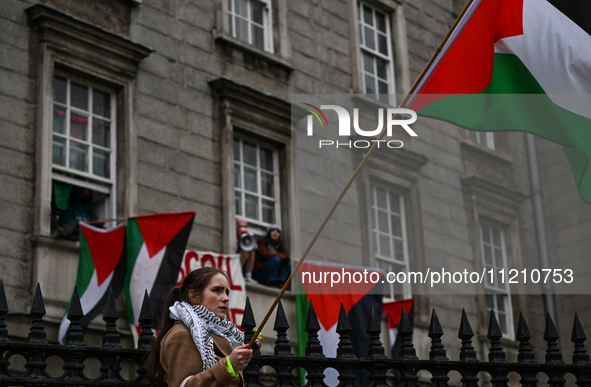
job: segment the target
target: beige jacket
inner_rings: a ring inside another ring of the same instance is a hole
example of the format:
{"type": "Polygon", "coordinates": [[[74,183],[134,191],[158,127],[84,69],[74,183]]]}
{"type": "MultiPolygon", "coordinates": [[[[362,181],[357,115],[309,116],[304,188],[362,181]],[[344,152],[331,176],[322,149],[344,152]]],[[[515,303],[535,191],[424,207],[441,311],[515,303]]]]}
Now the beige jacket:
{"type": "Polygon", "coordinates": [[[179,387],[186,378],[185,387],[242,387],[244,383],[242,373],[236,377],[231,377],[226,368],[226,358],[232,351],[231,345],[225,338],[212,334],[215,354],[217,361],[211,368],[203,373],[203,362],[188,329],[181,321],[177,321],[161,341],[160,360],[163,368],[167,374],[168,387],[179,387]]]}

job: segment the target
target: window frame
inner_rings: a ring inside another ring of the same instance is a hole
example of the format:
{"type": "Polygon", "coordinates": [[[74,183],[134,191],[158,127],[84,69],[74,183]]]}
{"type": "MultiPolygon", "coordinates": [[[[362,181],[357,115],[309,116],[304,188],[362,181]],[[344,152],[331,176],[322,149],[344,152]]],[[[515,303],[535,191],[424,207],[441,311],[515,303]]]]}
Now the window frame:
{"type": "Polygon", "coordinates": [[[468,138],[473,142],[479,145],[491,150],[495,150],[495,140],[493,132],[489,132],[469,131],[468,138]]]}
{"type": "MultiPolygon", "coordinates": [[[[507,275],[508,266],[507,261],[507,256],[505,238],[505,233],[503,228],[485,220],[481,219],[479,223],[480,248],[482,264],[487,274],[490,269],[497,271],[503,269],[507,275]],[[486,264],[485,244],[490,247],[493,261],[493,266],[486,264]],[[494,230],[498,230],[500,237],[500,245],[494,244],[494,230]],[[501,250],[501,266],[497,266],[496,248],[501,250]],[[484,236],[484,227],[489,227],[489,238],[490,242],[486,242],[484,236]]],[[[514,325],[513,312],[513,307],[511,297],[511,291],[508,283],[502,283],[502,287],[491,285],[489,283],[490,276],[486,274],[484,283],[485,293],[485,303],[487,303],[486,299],[492,295],[494,305],[493,309],[498,322],[504,336],[509,339],[514,339],[514,334],[513,329],[514,325]],[[497,296],[502,294],[505,305],[504,318],[505,329],[507,330],[503,331],[503,324],[501,321],[501,314],[498,308],[497,296]]]]}
{"type": "MultiPolygon", "coordinates": [[[[378,261],[403,266],[405,272],[410,272],[410,262],[408,248],[407,219],[406,216],[406,206],[404,194],[400,190],[372,179],[370,186],[370,194],[371,198],[369,201],[371,212],[371,219],[372,249],[373,266],[379,268],[378,261]],[[393,246],[393,239],[399,238],[391,233],[392,229],[391,219],[394,212],[390,211],[391,206],[390,199],[394,193],[398,198],[400,209],[400,217],[401,237],[403,249],[403,261],[398,261],[394,258],[389,259],[378,256],[378,241],[377,237],[380,233],[376,213],[381,209],[377,205],[377,199],[376,197],[378,188],[388,192],[388,221],[389,231],[388,235],[390,244],[391,251],[394,251],[393,246]]],[[[394,285],[386,282],[384,292],[384,301],[387,302],[403,299],[407,299],[412,297],[412,287],[410,283],[403,283],[403,293],[397,298],[397,294],[394,289],[394,285]],[[388,288],[390,297],[386,296],[388,288]]]]}
{"type": "Polygon", "coordinates": [[[242,188],[237,188],[234,184],[234,192],[238,191],[241,192],[241,205],[243,209],[243,213],[238,215],[236,207],[234,207],[235,216],[244,218],[252,225],[256,225],[262,230],[273,224],[281,225],[281,199],[280,195],[281,187],[281,182],[279,170],[279,156],[277,147],[269,143],[256,138],[251,137],[243,133],[234,132],[234,140],[240,140],[240,145],[241,159],[237,162],[234,152],[234,168],[238,162],[241,167],[242,183],[241,181],[242,188]],[[259,204],[259,212],[260,220],[247,217],[245,209],[245,201],[244,196],[246,192],[244,184],[244,163],[242,155],[243,149],[242,145],[245,140],[257,146],[257,187],[258,192],[254,193],[250,192],[249,194],[256,196],[259,204]],[[273,157],[274,199],[274,203],[275,221],[271,223],[267,223],[262,220],[263,216],[262,200],[264,199],[261,188],[262,180],[260,177],[262,172],[261,171],[259,160],[260,154],[258,151],[261,147],[272,151],[273,157]]]}
{"type": "Polygon", "coordinates": [[[258,49],[261,49],[254,45],[252,24],[261,26],[263,30],[263,51],[273,54],[274,50],[273,37],[273,12],[271,0],[246,0],[247,4],[247,11],[249,15],[247,18],[236,13],[236,0],[227,0],[226,7],[227,7],[226,12],[228,16],[228,33],[233,38],[244,42],[258,49]],[[252,13],[252,3],[256,1],[263,5],[263,24],[261,25],[253,20],[252,13]],[[248,39],[246,40],[238,36],[238,31],[236,28],[236,18],[246,21],[248,25],[248,39]]]}

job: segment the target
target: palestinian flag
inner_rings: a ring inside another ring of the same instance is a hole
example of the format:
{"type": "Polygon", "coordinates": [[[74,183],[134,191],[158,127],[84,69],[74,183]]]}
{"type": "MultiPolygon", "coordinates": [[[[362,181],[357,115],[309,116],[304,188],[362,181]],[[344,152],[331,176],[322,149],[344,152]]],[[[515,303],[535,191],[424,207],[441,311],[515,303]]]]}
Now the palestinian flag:
{"type": "MultiPolygon", "coordinates": [[[[126,262],[125,257],[125,223],[108,230],[97,228],[83,222],[79,223],[80,231],[79,263],[75,287],[76,285],[84,315],[81,326],[86,327],[106,307],[109,287],[112,287],[115,296],[119,295],[123,288],[126,262]]],[[[58,341],[64,343],[69,323],[65,316],[60,325],[58,336],[58,341]]],[[[68,305],[66,316],[70,310],[68,305]]]]}
{"type": "Polygon", "coordinates": [[[591,174],[587,172],[591,143],[591,0],[475,0],[471,5],[411,98],[408,107],[423,115],[447,121],[472,130],[485,131],[522,131],[531,133],[562,145],[572,170],[580,197],[591,204],[591,174]]]}
{"type": "MultiPolygon", "coordinates": [[[[325,357],[336,357],[339,337],[336,331],[341,302],[349,318],[352,330],[350,336],[356,357],[367,357],[370,340],[366,332],[372,305],[377,319],[381,315],[382,299],[382,283],[383,273],[374,268],[369,268],[352,266],[334,265],[326,263],[304,262],[299,269],[296,284],[296,310],[298,337],[298,348],[300,356],[305,356],[305,349],[307,341],[307,334],[304,330],[310,301],[312,300],[321,328],[318,333],[325,357]],[[340,274],[347,273],[351,274],[352,283],[343,283],[331,286],[331,274],[324,277],[325,272],[340,274]],[[308,277],[302,273],[311,273],[317,275],[308,277]],[[372,277],[364,273],[375,273],[372,277]],[[359,283],[355,283],[356,279],[361,279],[359,283]]],[[[327,369],[325,373],[324,383],[328,386],[338,386],[338,373],[332,369],[327,369]]],[[[369,385],[369,375],[358,375],[357,385],[369,385]]]]}
{"type": "Polygon", "coordinates": [[[128,219],[126,236],[127,250],[127,272],[125,280],[125,291],[128,319],[137,344],[137,338],[141,332],[138,321],[145,291],[147,290],[155,317],[155,328],[160,323],[167,294],[176,285],[187,242],[192,228],[195,212],[184,212],[182,213],[169,213],[140,216],[128,219]]]}
{"type": "Polygon", "coordinates": [[[395,344],[397,344],[397,340],[398,332],[397,327],[400,322],[403,309],[403,307],[408,315],[409,313],[410,315],[414,301],[413,297],[412,299],[398,300],[392,302],[384,303],[382,306],[382,312],[387,315],[389,330],[390,346],[393,359],[394,358],[398,358],[399,346],[395,344]]]}

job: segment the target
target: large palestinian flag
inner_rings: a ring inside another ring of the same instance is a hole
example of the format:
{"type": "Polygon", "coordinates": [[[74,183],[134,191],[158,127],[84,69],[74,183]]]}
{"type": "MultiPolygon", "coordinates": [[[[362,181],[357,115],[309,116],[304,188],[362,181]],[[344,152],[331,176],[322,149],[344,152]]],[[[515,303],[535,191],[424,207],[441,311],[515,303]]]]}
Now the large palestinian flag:
{"type": "Polygon", "coordinates": [[[407,106],[420,114],[448,121],[469,129],[484,131],[507,130],[529,132],[562,145],[572,170],[581,198],[591,204],[591,174],[587,172],[591,145],[591,0],[475,0],[411,98],[407,106]]]}
{"type": "MultiPolygon", "coordinates": [[[[307,341],[307,334],[304,329],[306,322],[309,304],[312,300],[321,328],[318,334],[325,356],[335,358],[337,351],[339,336],[336,330],[341,303],[348,315],[352,330],[350,336],[356,357],[367,357],[370,340],[367,329],[372,305],[377,319],[381,315],[382,297],[382,283],[383,273],[377,269],[352,266],[347,266],[305,261],[300,267],[297,274],[296,287],[296,307],[299,356],[305,356],[305,349],[307,341]],[[325,272],[334,273],[349,273],[353,281],[331,286],[330,280],[331,274],[324,277],[325,272]],[[367,280],[369,276],[364,272],[374,273],[373,280],[377,279],[377,283],[367,280]],[[304,276],[303,273],[313,273],[310,277],[304,276]],[[318,280],[322,276],[329,280],[318,280]],[[361,279],[358,283],[354,282],[361,279]]],[[[324,383],[329,387],[338,385],[338,373],[332,369],[327,369],[325,373],[324,383]]],[[[369,385],[369,374],[365,375],[359,373],[356,381],[358,385],[369,385]]]]}
{"type": "Polygon", "coordinates": [[[169,213],[140,216],[128,219],[126,236],[127,250],[127,272],[125,280],[125,291],[128,319],[132,328],[132,332],[136,338],[140,331],[138,320],[140,313],[145,292],[147,289],[156,320],[155,327],[159,326],[167,294],[176,284],[185,250],[192,226],[195,212],[184,212],[182,213],[169,213]]]}
{"type": "MultiPolygon", "coordinates": [[[[83,313],[82,326],[86,327],[102,311],[106,305],[109,287],[112,287],[115,297],[122,292],[125,274],[125,223],[108,230],[97,228],[81,222],[79,225],[80,229],[80,242],[78,271],[75,285],[79,295],[83,313]]],[[[59,328],[58,340],[63,343],[69,326],[69,321],[65,316],[59,328]]],[[[66,312],[66,317],[69,311],[69,306],[66,312]]]]}

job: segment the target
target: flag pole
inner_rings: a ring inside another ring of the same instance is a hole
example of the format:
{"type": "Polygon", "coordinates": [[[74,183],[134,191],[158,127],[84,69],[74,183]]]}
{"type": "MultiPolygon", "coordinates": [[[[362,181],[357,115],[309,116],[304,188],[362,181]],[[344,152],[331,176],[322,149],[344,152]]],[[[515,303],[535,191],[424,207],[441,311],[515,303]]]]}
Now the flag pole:
{"type": "MultiPolygon", "coordinates": [[[[360,163],[336,200],[311,240],[282,288],[260,324],[248,345],[249,350],[253,346],[258,336],[267,322],[278,303],[291,284],[292,278],[297,272],[302,264],[326,225],[350,187],[373,152],[382,138],[383,138],[388,130],[385,126],[374,143],[370,148],[360,163]]],[[[409,99],[416,89],[449,39],[451,35],[459,23],[474,0],[468,0],[466,4],[452,25],[437,49],[424,68],[399,106],[399,107],[404,108],[409,99]]]]}

